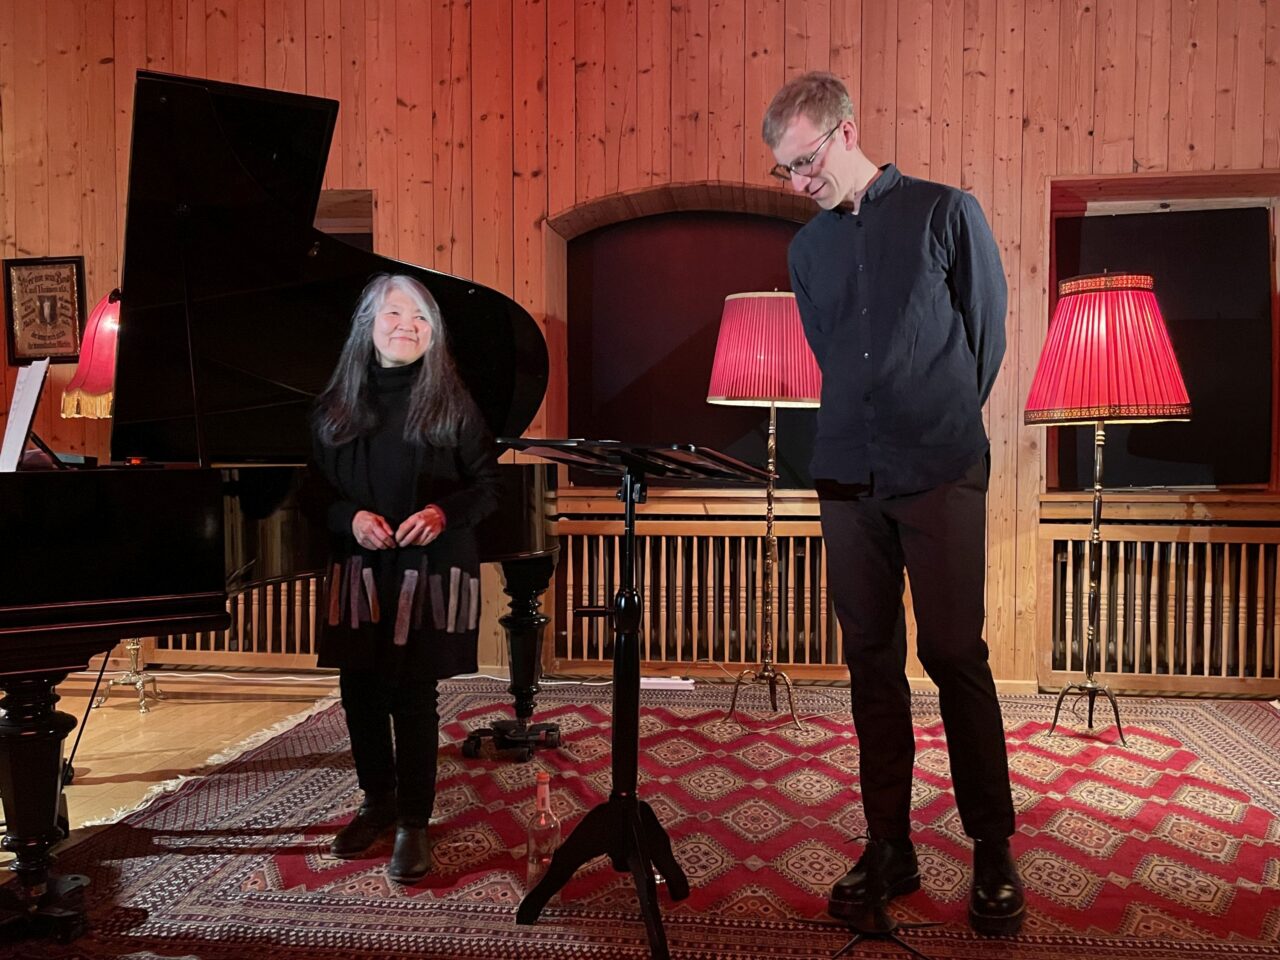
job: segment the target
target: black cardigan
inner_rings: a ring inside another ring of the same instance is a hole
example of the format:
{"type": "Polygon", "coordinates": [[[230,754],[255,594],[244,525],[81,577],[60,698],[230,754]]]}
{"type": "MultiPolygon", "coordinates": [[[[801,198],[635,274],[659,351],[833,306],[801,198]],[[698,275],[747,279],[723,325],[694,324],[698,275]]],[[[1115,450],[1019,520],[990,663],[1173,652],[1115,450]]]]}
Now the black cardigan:
{"type": "Polygon", "coordinates": [[[454,448],[419,445],[402,439],[410,392],[421,363],[401,367],[370,367],[370,383],[379,420],[372,431],[335,448],[313,438],[314,470],[325,500],[325,522],[331,543],[320,620],[319,665],[390,672],[411,671],[413,675],[440,678],[477,670],[475,614],[479,607],[479,565],[474,526],[496,508],[501,485],[493,442],[482,428],[464,436],[454,448]],[[446,530],[428,546],[365,550],[356,543],[350,526],[355,515],[362,508],[384,516],[394,531],[407,516],[434,502],[446,515],[446,530]]]}

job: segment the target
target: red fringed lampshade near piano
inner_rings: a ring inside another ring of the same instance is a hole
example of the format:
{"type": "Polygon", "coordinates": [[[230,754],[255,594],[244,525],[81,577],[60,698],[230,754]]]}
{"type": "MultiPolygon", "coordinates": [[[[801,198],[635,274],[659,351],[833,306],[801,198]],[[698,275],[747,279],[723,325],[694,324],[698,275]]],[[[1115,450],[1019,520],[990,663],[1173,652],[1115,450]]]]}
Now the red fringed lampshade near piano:
{"type": "Polygon", "coordinates": [[[61,414],[64,418],[88,417],[101,419],[111,417],[116,360],[116,354],[120,307],[118,291],[113,292],[100,300],[89,315],[76,371],[63,392],[61,414]]]}
{"type": "Polygon", "coordinates": [[[821,373],[805,338],[793,293],[776,291],[734,294],[726,297],[707,397],[709,403],[747,406],[816,407],[821,395],[821,373]]]}

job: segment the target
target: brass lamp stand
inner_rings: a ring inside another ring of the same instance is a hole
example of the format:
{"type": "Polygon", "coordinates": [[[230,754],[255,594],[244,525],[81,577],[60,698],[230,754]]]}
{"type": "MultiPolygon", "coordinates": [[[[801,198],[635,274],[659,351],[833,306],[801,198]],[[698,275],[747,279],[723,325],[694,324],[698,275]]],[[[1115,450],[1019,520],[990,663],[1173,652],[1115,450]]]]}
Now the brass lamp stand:
{"type": "Polygon", "coordinates": [[[165,699],[159,690],[154,676],[140,669],[140,652],[143,641],[139,638],[132,638],[124,641],[124,646],[129,658],[129,667],[127,671],[109,681],[105,692],[94,701],[93,707],[101,707],[105,702],[112,688],[119,685],[136,687],[138,696],[138,709],[140,713],[150,712],[147,703],[146,684],[151,684],[152,694],[156,700],[165,699]]]}
{"type": "Polygon", "coordinates": [[[1024,421],[1029,425],[1094,425],[1093,498],[1089,551],[1089,582],[1084,680],[1066,684],[1058,696],[1049,735],[1055,730],[1064,698],[1071,692],[1087,696],[1089,730],[1093,728],[1095,702],[1101,693],[1111,704],[1121,744],[1126,744],[1115,695],[1094,677],[1101,661],[1100,615],[1102,474],[1106,423],[1139,423],[1190,419],[1191,406],[1164,320],[1154,294],[1154,278],[1149,274],[1105,273],[1073,277],[1060,282],[1049,328],[1025,406],[1024,421]]]}
{"type": "Polygon", "coordinates": [[[708,403],[768,408],[766,511],[766,537],[760,667],[744,670],[737,676],[726,718],[733,717],[743,684],[767,683],[773,712],[778,712],[778,683],[785,685],[791,717],[798,729],[805,729],[797,716],[791,679],[774,668],[773,610],[777,545],[773,527],[774,494],[777,468],[777,407],[818,407],[821,394],[821,373],[806,341],[794,294],[776,291],[729,294],[725,300],[707,397],[708,403]]]}
{"type": "Polygon", "coordinates": [[[778,683],[785,685],[791,719],[801,731],[804,727],[796,713],[792,683],[786,673],[775,670],[773,658],[773,609],[774,575],[777,558],[776,537],[773,530],[774,490],[776,475],[776,404],[771,403],[767,441],[767,470],[769,477],[766,487],[766,539],[763,596],[763,627],[761,633],[761,663],[758,669],[744,669],[736,678],[726,718],[734,717],[739,691],[744,684],[767,683],[772,711],[778,713],[778,683]]]}
{"type": "Polygon", "coordinates": [[[1101,518],[1103,448],[1105,439],[1105,421],[1095,421],[1094,434],[1094,464],[1092,520],[1089,548],[1089,583],[1085,656],[1085,680],[1070,683],[1063,687],[1058,697],[1049,733],[1051,736],[1056,726],[1064,698],[1070,693],[1077,692],[1087,696],[1087,726],[1092,731],[1095,703],[1099,694],[1105,695],[1112,706],[1120,742],[1126,745],[1116,698],[1107,685],[1097,682],[1094,675],[1100,661],[1100,592],[1099,588],[1101,560],[1100,524],[1101,518]]]}

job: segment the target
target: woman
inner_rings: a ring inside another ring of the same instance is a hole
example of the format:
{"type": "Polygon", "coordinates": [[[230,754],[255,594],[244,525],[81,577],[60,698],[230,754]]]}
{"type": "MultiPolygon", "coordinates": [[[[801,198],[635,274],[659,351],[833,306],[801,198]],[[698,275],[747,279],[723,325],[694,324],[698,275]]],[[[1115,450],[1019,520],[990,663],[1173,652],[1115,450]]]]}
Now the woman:
{"type": "Polygon", "coordinates": [[[348,337],[329,384],[317,400],[313,421],[314,464],[329,491],[325,520],[332,544],[318,663],[340,669],[340,687],[363,804],[330,844],[335,857],[358,858],[394,825],[398,827],[387,875],[406,884],[421,878],[431,866],[426,831],[433,805],[438,743],[437,679],[476,671],[479,568],[474,525],[496,507],[499,480],[493,444],[476,407],[454,368],[438,306],[424,286],[410,276],[375,276],[360,296],[348,337]]]}

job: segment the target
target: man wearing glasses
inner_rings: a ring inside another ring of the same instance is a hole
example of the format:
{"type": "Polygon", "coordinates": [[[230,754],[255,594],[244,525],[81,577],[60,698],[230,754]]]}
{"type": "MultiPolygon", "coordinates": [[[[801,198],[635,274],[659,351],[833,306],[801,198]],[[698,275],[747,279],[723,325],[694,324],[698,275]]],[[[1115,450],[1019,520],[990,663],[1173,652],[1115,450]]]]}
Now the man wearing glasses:
{"type": "Polygon", "coordinates": [[[828,585],[842,631],[860,759],[860,783],[869,836],[859,860],[831,891],[828,912],[846,921],[921,886],[917,858],[910,836],[914,735],[905,665],[904,569],[910,575],[919,659],[937,686],[956,800],[963,828],[974,841],[974,869],[969,908],[970,924],[983,935],[1011,935],[1021,929],[1025,894],[1008,845],[1015,826],[1002,719],[983,639],[986,505],[990,451],[980,411],[992,388],[1005,348],[1006,283],[997,248],[977,201],[959,189],[903,175],[891,163],[878,168],[862,153],[851,102],[843,82],[829,73],[808,73],[784,85],[763,118],[763,136],[778,162],[771,172],[822,209],[796,236],[789,249],[790,276],[807,337],[824,376],[812,466],[828,558],[828,585]]]}

